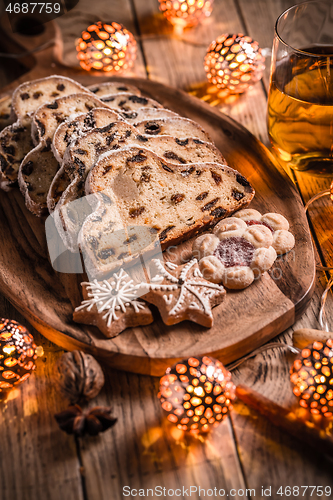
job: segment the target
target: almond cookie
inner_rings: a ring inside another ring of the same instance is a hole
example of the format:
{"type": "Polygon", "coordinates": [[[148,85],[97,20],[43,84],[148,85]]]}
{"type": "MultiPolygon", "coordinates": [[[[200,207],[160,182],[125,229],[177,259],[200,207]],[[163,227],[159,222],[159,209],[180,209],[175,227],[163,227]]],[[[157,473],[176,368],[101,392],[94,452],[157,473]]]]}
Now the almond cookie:
{"type": "Polygon", "coordinates": [[[285,217],[277,213],[267,213],[263,215],[255,209],[246,209],[238,211],[234,216],[246,222],[247,226],[262,225],[267,227],[272,232],[273,238],[272,246],[276,250],[277,254],[281,255],[290,251],[295,246],[295,239],[293,235],[289,230],[289,222],[285,217]]]}
{"type": "Polygon", "coordinates": [[[88,282],[82,282],[84,300],[75,310],[73,316],[74,322],[97,326],[102,333],[108,338],[113,338],[128,327],[143,325],[147,325],[153,322],[153,316],[148,306],[143,301],[139,299],[138,291],[140,286],[134,284],[125,271],[121,269],[118,274],[116,272],[109,280],[88,282]]]}
{"type": "Polygon", "coordinates": [[[270,229],[262,225],[247,226],[246,222],[234,216],[223,220],[216,225],[212,234],[202,235],[194,241],[192,249],[193,256],[199,260],[199,267],[205,279],[215,283],[221,283],[229,289],[242,289],[248,286],[258,277],[272,266],[277,256],[276,252],[272,245],[273,241],[273,235],[270,229]]]}
{"type": "Polygon", "coordinates": [[[213,307],[221,303],[225,296],[225,290],[222,286],[211,283],[204,279],[202,274],[198,268],[197,259],[193,259],[189,262],[180,266],[170,262],[163,262],[158,259],[153,259],[152,264],[155,274],[150,284],[142,285],[142,287],[147,286],[149,291],[142,297],[147,301],[157,306],[160,312],[164,323],[168,325],[173,325],[185,320],[190,320],[206,327],[210,328],[213,324],[212,306],[213,307]]]}

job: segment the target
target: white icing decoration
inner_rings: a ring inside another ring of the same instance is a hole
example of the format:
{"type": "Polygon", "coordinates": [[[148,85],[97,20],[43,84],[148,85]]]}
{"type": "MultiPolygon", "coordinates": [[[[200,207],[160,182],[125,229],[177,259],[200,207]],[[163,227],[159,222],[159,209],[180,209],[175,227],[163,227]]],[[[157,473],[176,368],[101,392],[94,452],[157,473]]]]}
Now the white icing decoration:
{"type": "Polygon", "coordinates": [[[169,305],[171,305],[173,297],[172,293],[171,295],[170,293],[169,296],[165,295],[163,295],[163,299],[164,299],[166,304],[169,305]]]}
{"type": "Polygon", "coordinates": [[[176,264],[169,262],[167,262],[165,263],[166,267],[167,267],[171,270],[173,270],[177,269],[178,266],[176,264]]]}
{"type": "MultiPolygon", "coordinates": [[[[163,286],[168,286],[168,290],[175,290],[180,289],[180,294],[176,303],[169,313],[169,315],[176,315],[183,307],[186,297],[190,294],[196,299],[190,303],[189,309],[193,309],[202,310],[203,313],[209,317],[212,317],[212,314],[209,301],[210,297],[214,296],[217,291],[220,292],[223,288],[219,285],[204,280],[202,281],[187,279],[187,275],[190,269],[197,263],[197,259],[193,259],[184,266],[178,278],[170,274],[165,268],[171,265],[173,270],[177,270],[178,266],[167,261],[164,268],[163,262],[158,259],[152,259],[161,275],[168,281],[177,284],[173,285],[163,285],[163,286]]],[[[166,294],[162,296],[167,305],[171,305],[174,296],[170,293],[168,297],[166,294]]],[[[200,270],[196,268],[193,273],[194,278],[203,278],[200,270]]],[[[157,290],[160,288],[150,284],[149,288],[153,290],[157,290]]]]}
{"type": "Polygon", "coordinates": [[[201,272],[199,268],[196,268],[193,273],[194,276],[196,277],[203,278],[203,274],[201,272]]]}
{"type": "Polygon", "coordinates": [[[96,305],[98,313],[107,312],[101,317],[107,321],[107,327],[111,325],[112,321],[116,321],[118,318],[115,311],[121,311],[125,313],[128,307],[132,307],[136,313],[145,308],[145,304],[137,299],[137,292],[140,287],[147,284],[143,283],[134,285],[133,280],[130,280],[128,275],[122,268],[119,273],[115,273],[112,277],[111,283],[106,280],[99,282],[96,279],[92,282],[84,282],[80,284],[86,287],[89,299],[83,301],[81,305],[74,310],[78,311],[84,309],[91,311],[94,305],[96,305]]]}

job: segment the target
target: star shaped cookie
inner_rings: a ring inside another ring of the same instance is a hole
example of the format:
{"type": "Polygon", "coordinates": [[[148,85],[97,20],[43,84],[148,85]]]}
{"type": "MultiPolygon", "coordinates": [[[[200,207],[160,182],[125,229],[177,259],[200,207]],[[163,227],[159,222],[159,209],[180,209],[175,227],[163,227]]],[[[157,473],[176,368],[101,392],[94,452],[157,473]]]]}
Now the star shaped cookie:
{"type": "Polygon", "coordinates": [[[109,338],[113,338],[128,327],[143,325],[147,325],[153,322],[153,317],[148,305],[138,298],[138,291],[141,285],[134,283],[122,268],[118,273],[114,273],[111,279],[99,282],[95,279],[94,281],[81,283],[83,290],[83,302],[75,310],[73,316],[74,321],[80,323],[97,326],[104,335],[109,338]]]}
{"type": "Polygon", "coordinates": [[[193,259],[185,264],[181,265],[177,265],[171,262],[163,262],[158,259],[153,259],[152,264],[153,272],[156,273],[149,284],[143,285],[147,287],[147,293],[143,296],[144,300],[157,306],[165,324],[172,325],[180,322],[184,320],[190,320],[206,327],[211,327],[213,323],[212,307],[221,303],[224,298],[226,292],[223,286],[211,283],[204,279],[202,274],[198,266],[197,259],[193,259]]]}

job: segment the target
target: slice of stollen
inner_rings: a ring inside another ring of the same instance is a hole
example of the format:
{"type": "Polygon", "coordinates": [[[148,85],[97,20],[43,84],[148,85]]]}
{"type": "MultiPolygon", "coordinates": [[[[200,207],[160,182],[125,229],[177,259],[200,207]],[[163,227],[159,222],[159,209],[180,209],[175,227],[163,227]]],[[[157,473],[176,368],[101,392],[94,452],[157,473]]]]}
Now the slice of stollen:
{"type": "Polygon", "coordinates": [[[152,108],[162,108],[163,106],[155,100],[149,98],[136,95],[134,94],[121,93],[102,97],[101,100],[106,103],[107,103],[110,108],[119,111],[134,111],[138,109],[143,107],[152,108]]]}
{"type": "Polygon", "coordinates": [[[202,128],[202,127],[195,122],[189,119],[181,117],[174,117],[170,118],[158,119],[150,120],[146,120],[136,124],[135,126],[140,134],[153,136],[162,135],[170,135],[182,139],[192,137],[208,142],[212,142],[209,136],[202,128]]]}
{"type": "Polygon", "coordinates": [[[49,77],[24,83],[15,90],[12,96],[12,112],[16,117],[16,122],[2,130],[0,134],[0,171],[2,179],[2,186],[8,187],[16,183],[19,167],[23,159],[34,146],[31,137],[31,126],[33,113],[42,105],[46,103],[53,102],[55,98],[79,92],[90,94],[90,91],[78,83],[68,78],[56,75],[49,77]]]}
{"type": "Polygon", "coordinates": [[[51,103],[43,105],[37,110],[34,116],[32,124],[32,135],[39,144],[28,153],[22,162],[19,170],[18,177],[19,186],[22,193],[25,197],[27,208],[34,213],[39,216],[46,212],[47,206],[47,195],[52,181],[59,167],[51,149],[52,139],[55,132],[59,124],[67,119],[72,119],[77,115],[94,108],[103,106],[103,104],[94,94],[78,93],[56,99],[51,103]]]}
{"type": "Polygon", "coordinates": [[[100,98],[101,97],[113,95],[119,93],[123,93],[135,95],[141,95],[140,90],[136,87],[132,85],[122,82],[114,80],[110,80],[110,81],[102,83],[96,84],[91,85],[87,87],[93,93],[100,98]]]}
{"type": "Polygon", "coordinates": [[[109,154],[98,161],[87,177],[85,189],[86,194],[101,193],[96,207],[83,224],[78,240],[87,267],[92,275],[101,276],[122,265],[125,258],[122,245],[115,245],[111,230],[110,237],[106,237],[107,230],[114,225],[124,227],[136,225],[148,228],[158,235],[162,250],[186,240],[210,227],[240,208],[249,204],[255,193],[249,182],[238,172],[225,165],[214,163],[199,163],[183,166],[168,164],[149,149],[130,147],[109,154]]]}
{"type": "Polygon", "coordinates": [[[41,105],[52,102],[57,98],[78,92],[91,93],[87,88],[75,81],[69,78],[57,75],[52,76],[23,83],[13,92],[12,101],[12,109],[17,118],[23,121],[30,118],[41,105]]]}
{"type": "Polygon", "coordinates": [[[98,107],[93,109],[88,113],[78,115],[75,119],[70,121],[68,120],[58,126],[54,134],[52,142],[52,149],[55,156],[58,161],[62,163],[66,148],[78,138],[94,128],[101,128],[111,123],[122,120],[121,116],[114,110],[109,109],[106,107],[98,107]]]}

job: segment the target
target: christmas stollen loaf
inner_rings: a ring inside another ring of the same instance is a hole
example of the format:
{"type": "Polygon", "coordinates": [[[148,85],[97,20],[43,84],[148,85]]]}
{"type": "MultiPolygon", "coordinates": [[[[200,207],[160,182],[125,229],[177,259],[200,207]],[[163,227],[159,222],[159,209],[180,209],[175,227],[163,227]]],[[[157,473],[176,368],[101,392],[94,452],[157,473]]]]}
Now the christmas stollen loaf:
{"type": "Polygon", "coordinates": [[[87,177],[86,186],[86,195],[97,193],[97,205],[93,213],[86,218],[79,235],[79,243],[86,265],[90,273],[99,277],[111,271],[133,256],[125,254],[124,249],[113,236],[115,230],[135,225],[148,228],[158,237],[163,250],[172,245],[176,245],[215,224],[223,218],[237,210],[248,205],[254,196],[254,190],[246,179],[230,167],[216,163],[177,165],[167,163],[150,150],[136,147],[128,147],[108,155],[98,161],[87,177]]]}
{"type": "Polygon", "coordinates": [[[55,98],[79,92],[83,92],[91,94],[90,91],[75,81],[65,77],[55,75],[49,77],[24,83],[15,90],[12,96],[12,114],[16,118],[16,122],[3,129],[0,134],[0,159],[1,187],[7,187],[13,185],[17,180],[18,172],[21,162],[28,153],[34,146],[31,136],[31,126],[33,113],[42,105],[46,103],[52,102],[55,98]]]}

